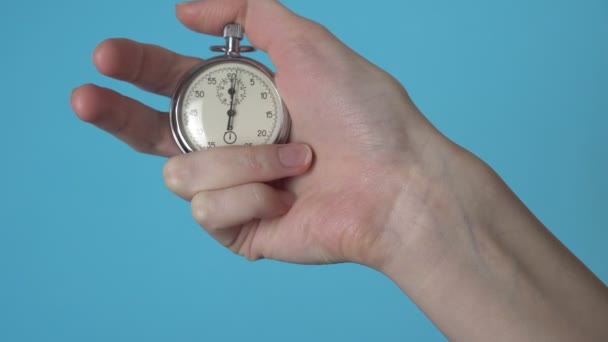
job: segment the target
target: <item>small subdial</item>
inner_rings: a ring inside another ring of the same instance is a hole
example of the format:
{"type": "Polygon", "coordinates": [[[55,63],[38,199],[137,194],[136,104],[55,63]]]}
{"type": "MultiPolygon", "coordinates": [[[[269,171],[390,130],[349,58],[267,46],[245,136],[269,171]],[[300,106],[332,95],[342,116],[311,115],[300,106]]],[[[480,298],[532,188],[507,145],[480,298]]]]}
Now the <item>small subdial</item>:
{"type": "Polygon", "coordinates": [[[246,88],[240,79],[224,78],[219,83],[217,87],[217,96],[220,102],[225,105],[230,105],[231,101],[231,96],[233,96],[233,100],[235,105],[239,104],[245,99],[246,95],[246,88]],[[233,95],[231,94],[233,91],[233,95]]]}

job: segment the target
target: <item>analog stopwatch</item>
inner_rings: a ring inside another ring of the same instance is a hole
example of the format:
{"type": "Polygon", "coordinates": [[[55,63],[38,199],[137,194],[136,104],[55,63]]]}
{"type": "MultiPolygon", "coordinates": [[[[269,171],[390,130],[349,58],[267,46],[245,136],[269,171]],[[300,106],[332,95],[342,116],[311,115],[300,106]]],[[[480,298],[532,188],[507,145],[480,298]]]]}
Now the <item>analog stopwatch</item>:
{"type": "Polygon", "coordinates": [[[224,29],[225,46],[212,46],[211,50],[225,53],[223,55],[209,59],[193,68],[180,82],[172,98],[170,117],[172,133],[179,148],[185,153],[224,145],[256,145],[286,142],[289,136],[290,122],[289,114],[275,85],[273,73],[262,64],[252,59],[241,56],[240,53],[254,51],[252,47],[240,46],[240,41],[243,37],[243,28],[237,24],[228,24],[224,29]]]}

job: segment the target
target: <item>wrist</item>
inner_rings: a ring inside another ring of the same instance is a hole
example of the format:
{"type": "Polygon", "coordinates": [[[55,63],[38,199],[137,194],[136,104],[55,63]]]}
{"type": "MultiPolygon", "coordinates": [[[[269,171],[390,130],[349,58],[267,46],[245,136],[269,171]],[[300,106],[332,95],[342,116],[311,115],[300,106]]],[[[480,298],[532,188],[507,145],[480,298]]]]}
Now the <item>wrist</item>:
{"type": "Polygon", "coordinates": [[[489,306],[484,308],[484,299],[495,295],[498,287],[511,276],[516,264],[513,259],[509,258],[494,235],[495,220],[501,216],[500,211],[508,201],[500,192],[510,192],[497,175],[483,162],[462,148],[448,141],[433,150],[432,159],[409,169],[401,180],[407,185],[397,198],[396,208],[387,228],[394,236],[390,249],[391,253],[379,270],[395,282],[426,315],[450,338],[473,336],[470,332],[471,328],[459,320],[469,319],[472,323],[478,314],[492,316],[498,315],[497,306],[488,301],[489,306]],[[416,213],[414,221],[406,222],[405,218],[411,216],[412,211],[416,213]],[[468,333],[462,335],[463,329],[469,329],[468,333]]]}
{"type": "Polygon", "coordinates": [[[441,136],[429,145],[417,164],[406,166],[400,177],[401,190],[396,197],[393,213],[387,222],[386,229],[391,237],[389,247],[385,248],[389,253],[378,270],[395,280],[408,296],[429,289],[429,284],[444,282],[448,273],[485,269],[512,268],[513,261],[506,254],[511,253],[499,240],[502,223],[508,221],[510,225],[524,226],[538,223],[533,216],[489,166],[472,154],[441,136]]]}
{"type": "Polygon", "coordinates": [[[438,281],[441,274],[454,269],[456,263],[477,258],[488,242],[485,235],[488,231],[480,231],[480,227],[492,226],[486,213],[494,213],[494,194],[500,186],[500,179],[480,160],[465,150],[443,138],[424,152],[428,156],[424,161],[405,167],[399,177],[400,191],[396,196],[391,216],[385,227],[390,237],[386,257],[378,270],[395,280],[407,294],[411,295],[427,288],[428,283],[438,281]]]}
{"type": "Polygon", "coordinates": [[[491,168],[474,156],[459,147],[448,145],[446,149],[435,151],[439,162],[425,168],[413,168],[403,179],[408,190],[397,197],[396,208],[387,228],[393,236],[390,255],[378,269],[394,281],[450,339],[488,340],[490,336],[503,336],[505,340],[583,340],[607,332],[601,318],[608,312],[608,295],[603,284],[572,255],[528,210],[491,168]],[[408,222],[404,220],[408,213],[417,212],[416,220],[408,222]]]}

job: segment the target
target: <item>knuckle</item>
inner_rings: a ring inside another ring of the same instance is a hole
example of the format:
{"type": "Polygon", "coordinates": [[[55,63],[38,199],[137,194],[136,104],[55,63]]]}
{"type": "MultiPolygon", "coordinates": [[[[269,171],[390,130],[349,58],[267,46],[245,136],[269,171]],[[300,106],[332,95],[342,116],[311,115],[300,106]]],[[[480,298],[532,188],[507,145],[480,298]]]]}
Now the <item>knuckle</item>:
{"type": "Polygon", "coordinates": [[[305,20],[307,21],[302,25],[301,29],[294,31],[294,39],[291,41],[305,42],[311,45],[315,45],[318,41],[322,41],[326,39],[332,35],[328,28],[323,25],[317,22],[309,20],[305,20]]]}
{"type": "Polygon", "coordinates": [[[246,253],[242,254],[238,254],[243,257],[247,260],[251,262],[254,262],[262,259],[262,257],[261,255],[257,255],[250,253],[249,254],[246,253]]]}
{"type": "Polygon", "coordinates": [[[191,209],[192,215],[196,222],[202,226],[208,229],[213,229],[218,227],[213,227],[213,223],[211,220],[211,215],[212,209],[209,205],[213,202],[209,200],[208,194],[204,193],[199,193],[192,199],[191,204],[191,209]]]}
{"type": "Polygon", "coordinates": [[[309,32],[312,34],[313,38],[321,38],[326,37],[331,34],[331,33],[327,27],[317,22],[312,21],[310,22],[309,23],[309,32]]]}
{"type": "Polygon", "coordinates": [[[133,150],[139,153],[146,154],[151,154],[154,150],[154,146],[153,144],[145,143],[140,143],[136,144],[133,144],[130,146],[134,149],[133,150]]]}
{"type": "Polygon", "coordinates": [[[253,242],[254,238],[259,227],[260,221],[258,220],[254,220],[242,226],[235,238],[227,247],[235,254],[245,258],[249,261],[256,261],[264,258],[259,250],[255,250],[253,242]]]}
{"type": "Polygon", "coordinates": [[[184,183],[187,178],[187,168],[181,166],[177,159],[173,158],[168,160],[165,164],[163,168],[163,178],[166,185],[169,189],[175,192],[182,188],[184,183]]]}
{"type": "Polygon", "coordinates": [[[265,202],[266,197],[265,194],[265,188],[260,184],[252,184],[248,187],[249,191],[249,196],[254,203],[260,203],[265,202]]]}
{"type": "Polygon", "coordinates": [[[247,169],[257,174],[264,171],[266,167],[265,164],[256,149],[251,147],[245,149],[243,154],[241,158],[242,162],[247,169]]]}

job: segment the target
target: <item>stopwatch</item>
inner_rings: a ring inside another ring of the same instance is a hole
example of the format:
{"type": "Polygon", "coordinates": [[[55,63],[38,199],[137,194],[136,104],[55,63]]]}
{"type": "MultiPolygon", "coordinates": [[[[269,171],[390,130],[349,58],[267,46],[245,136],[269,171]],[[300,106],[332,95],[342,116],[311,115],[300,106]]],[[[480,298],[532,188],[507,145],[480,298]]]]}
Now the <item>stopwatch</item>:
{"type": "Polygon", "coordinates": [[[286,142],[289,136],[290,124],[289,114],[274,82],[274,74],[264,65],[253,59],[241,56],[241,53],[254,51],[253,47],[239,45],[245,31],[239,24],[229,24],[224,27],[225,46],[211,46],[211,51],[222,52],[224,54],[207,60],[190,70],[179,83],[172,97],[170,115],[170,123],[173,136],[181,151],[185,153],[221,146],[234,145],[243,145],[248,146],[286,142]]]}

